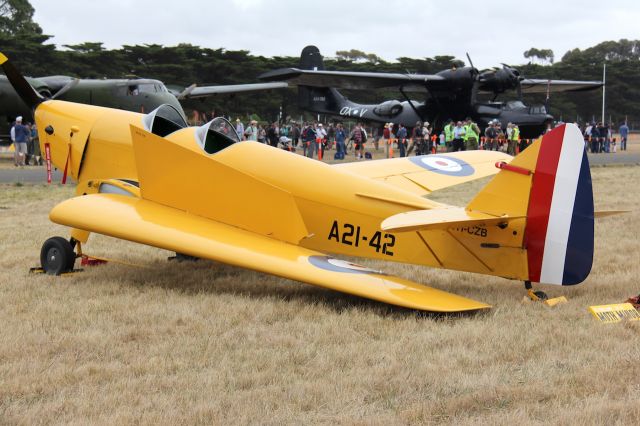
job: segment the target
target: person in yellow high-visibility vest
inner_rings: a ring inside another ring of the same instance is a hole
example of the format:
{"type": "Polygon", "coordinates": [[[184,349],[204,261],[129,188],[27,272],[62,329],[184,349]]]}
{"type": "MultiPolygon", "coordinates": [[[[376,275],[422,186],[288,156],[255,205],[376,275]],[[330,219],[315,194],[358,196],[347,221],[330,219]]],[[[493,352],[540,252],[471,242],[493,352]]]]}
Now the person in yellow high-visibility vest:
{"type": "Polygon", "coordinates": [[[465,134],[464,138],[466,150],[478,150],[478,145],[480,130],[476,123],[472,119],[468,118],[465,125],[465,134]]]}
{"type": "Polygon", "coordinates": [[[446,125],[444,127],[445,139],[445,143],[446,151],[448,152],[452,151],[452,143],[454,138],[454,134],[453,130],[454,128],[454,124],[453,120],[450,119],[446,125]]]}
{"type": "Polygon", "coordinates": [[[511,131],[509,137],[507,152],[510,155],[516,155],[516,146],[519,142],[520,134],[519,127],[515,124],[511,124],[510,122],[511,126],[511,131]]]}

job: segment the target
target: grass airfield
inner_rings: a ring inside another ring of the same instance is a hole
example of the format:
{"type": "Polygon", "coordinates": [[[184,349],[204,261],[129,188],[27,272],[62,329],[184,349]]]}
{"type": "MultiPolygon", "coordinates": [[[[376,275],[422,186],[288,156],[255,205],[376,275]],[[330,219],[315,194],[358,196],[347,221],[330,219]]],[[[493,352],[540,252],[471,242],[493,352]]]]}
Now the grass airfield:
{"type": "MultiPolygon", "coordinates": [[[[640,258],[637,240],[640,230],[640,166],[592,168],[596,209],[629,209],[631,213],[597,221],[594,269],[585,283],[574,287],[537,286],[553,296],[565,295],[570,302],[553,308],[521,301],[525,293],[522,284],[498,278],[377,261],[357,260],[361,263],[494,305],[489,312],[473,315],[434,315],[399,309],[307,285],[207,261],[176,263],[165,260],[172,253],[92,234],[84,252],[138,265],[111,263],[61,278],[28,274],[29,267],[38,265],[41,242],[53,235],[68,236],[65,228],[48,222],[48,209],[73,194],[72,186],[0,184],[0,424],[69,424],[295,424],[308,423],[385,424],[394,423],[519,424],[637,424],[640,420],[640,382],[636,379],[640,358],[640,321],[608,325],[597,322],[587,311],[588,305],[620,302],[640,292],[640,258]]],[[[486,180],[432,194],[436,200],[463,206],[486,180]]]]}

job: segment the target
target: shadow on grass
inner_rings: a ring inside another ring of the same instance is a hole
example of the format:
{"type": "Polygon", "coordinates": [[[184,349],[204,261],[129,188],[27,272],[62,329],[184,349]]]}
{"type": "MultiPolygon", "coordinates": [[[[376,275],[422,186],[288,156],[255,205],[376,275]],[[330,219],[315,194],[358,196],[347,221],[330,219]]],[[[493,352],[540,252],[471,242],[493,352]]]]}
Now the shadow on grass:
{"type": "Polygon", "coordinates": [[[400,307],[300,282],[207,260],[177,262],[173,261],[151,263],[148,268],[138,268],[131,266],[115,264],[95,267],[102,269],[100,275],[123,284],[138,287],[154,287],[189,295],[207,294],[234,295],[258,300],[263,299],[274,301],[297,302],[321,307],[340,313],[354,310],[367,311],[383,317],[406,318],[410,317],[443,320],[463,318],[484,315],[483,311],[474,311],[458,313],[435,313],[400,307]]]}

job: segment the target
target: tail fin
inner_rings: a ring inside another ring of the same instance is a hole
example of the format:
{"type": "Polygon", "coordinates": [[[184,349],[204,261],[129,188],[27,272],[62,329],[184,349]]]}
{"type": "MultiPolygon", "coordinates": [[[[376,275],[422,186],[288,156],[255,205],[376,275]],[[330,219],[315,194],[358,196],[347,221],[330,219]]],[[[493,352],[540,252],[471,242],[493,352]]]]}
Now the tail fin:
{"type": "Polygon", "coordinates": [[[594,211],[592,187],[589,165],[582,135],[574,124],[565,124],[549,132],[516,157],[487,184],[469,204],[466,209],[501,216],[526,216],[523,246],[526,250],[529,281],[562,285],[576,285],[586,279],[592,267],[594,240],[594,211]]]}
{"type": "MultiPolygon", "coordinates": [[[[320,113],[338,113],[340,108],[340,104],[345,101],[344,97],[334,88],[324,87],[320,87],[298,86],[298,103],[301,108],[320,113]]],[[[323,58],[319,50],[316,46],[306,46],[301,53],[299,68],[303,70],[325,70],[324,65],[323,58]]]]}
{"type": "Polygon", "coordinates": [[[302,49],[300,60],[300,69],[307,70],[324,70],[323,58],[318,48],[315,46],[310,45],[302,49]]]}

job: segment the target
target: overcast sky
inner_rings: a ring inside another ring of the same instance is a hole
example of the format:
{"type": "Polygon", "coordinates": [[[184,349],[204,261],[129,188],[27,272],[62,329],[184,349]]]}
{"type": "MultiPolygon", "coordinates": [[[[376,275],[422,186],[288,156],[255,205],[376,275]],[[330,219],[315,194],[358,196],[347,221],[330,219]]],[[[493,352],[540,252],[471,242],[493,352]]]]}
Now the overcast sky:
{"type": "Polygon", "coordinates": [[[469,52],[475,66],[482,68],[495,66],[502,62],[513,64],[527,63],[522,53],[532,47],[552,49],[558,61],[569,49],[590,47],[603,41],[640,38],[640,8],[635,1],[597,1],[523,0],[517,1],[407,0],[396,2],[388,0],[347,1],[341,0],[310,1],[300,0],[103,0],[91,1],[63,0],[30,0],[35,9],[35,19],[58,46],[86,42],[103,42],[107,48],[117,48],[124,44],[160,44],[168,46],[185,43],[211,48],[223,48],[231,50],[248,50],[253,54],[268,56],[298,56],[304,45],[315,44],[325,56],[334,56],[337,50],[357,49],[376,54],[389,61],[402,56],[419,58],[450,54],[466,61],[465,52],[469,52]]]}

